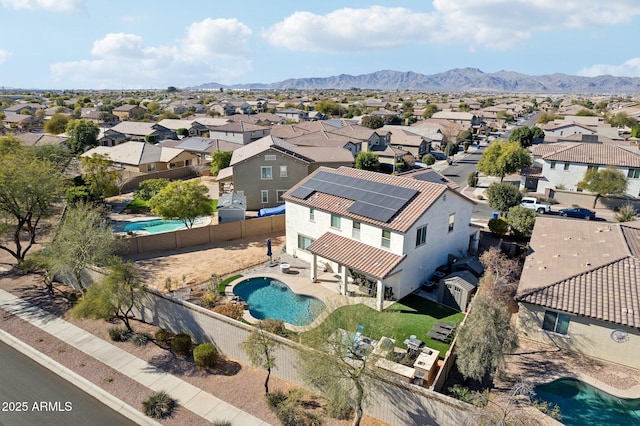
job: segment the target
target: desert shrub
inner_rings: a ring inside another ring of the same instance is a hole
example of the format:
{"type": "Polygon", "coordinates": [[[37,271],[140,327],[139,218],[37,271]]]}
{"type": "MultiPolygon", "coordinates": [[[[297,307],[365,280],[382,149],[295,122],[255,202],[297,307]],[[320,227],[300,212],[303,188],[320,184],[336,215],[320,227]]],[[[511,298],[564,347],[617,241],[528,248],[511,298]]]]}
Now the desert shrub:
{"type": "Polygon", "coordinates": [[[456,384],[448,389],[450,395],[457,399],[479,407],[484,407],[488,402],[488,393],[474,390],[470,390],[469,388],[457,384],[456,384]]]}
{"type": "Polygon", "coordinates": [[[192,351],[192,343],[191,336],[185,333],[180,333],[175,335],[171,341],[171,348],[174,353],[187,357],[187,356],[191,355],[192,351]]]}
{"type": "Polygon", "coordinates": [[[213,307],[218,299],[218,295],[214,292],[210,291],[207,291],[202,295],[201,300],[202,306],[209,307],[213,307]]]}
{"type": "Polygon", "coordinates": [[[266,319],[261,322],[262,329],[268,332],[284,337],[288,337],[289,333],[284,324],[283,320],[273,319],[266,319]]]}
{"type": "Polygon", "coordinates": [[[148,399],[142,402],[143,412],[150,417],[160,419],[171,416],[172,413],[176,406],[176,401],[163,391],[151,393],[148,399]]]}
{"type": "Polygon", "coordinates": [[[489,229],[494,235],[499,236],[504,236],[509,230],[509,226],[507,222],[504,218],[498,217],[500,218],[493,218],[489,220],[488,225],[489,229]]]}
{"type": "Polygon", "coordinates": [[[170,345],[173,334],[167,330],[165,329],[159,329],[155,334],[155,340],[158,344],[162,346],[167,347],[170,345]]]}
{"type": "Polygon", "coordinates": [[[436,161],[436,159],[434,155],[432,154],[426,154],[422,157],[422,161],[425,165],[429,166],[433,165],[436,161]]]}
{"type": "Polygon", "coordinates": [[[218,353],[217,349],[213,343],[205,343],[198,345],[194,348],[193,353],[194,361],[197,366],[204,368],[212,368],[214,365],[218,357],[218,353]]]}
{"type": "Polygon", "coordinates": [[[219,305],[213,308],[214,312],[221,314],[233,319],[238,320],[242,318],[244,313],[244,309],[241,304],[235,303],[226,303],[228,304],[219,305]]]}
{"type": "Polygon", "coordinates": [[[303,392],[299,389],[293,389],[287,394],[278,390],[275,392],[267,395],[268,402],[284,426],[319,426],[321,423],[320,419],[312,413],[305,411],[303,407],[303,392]]]}
{"type": "Polygon", "coordinates": [[[478,179],[477,172],[473,172],[469,174],[467,178],[467,184],[471,187],[476,187],[478,182],[478,179]]]}
{"type": "Polygon", "coordinates": [[[230,421],[224,420],[216,420],[211,423],[212,426],[232,426],[232,424],[230,421]]]}
{"type": "Polygon", "coordinates": [[[276,408],[287,399],[287,394],[283,391],[279,389],[276,390],[272,392],[271,392],[266,395],[267,401],[270,407],[275,409],[276,408]]]}
{"type": "Polygon", "coordinates": [[[618,209],[615,215],[615,219],[619,222],[623,222],[632,221],[635,217],[637,213],[636,209],[632,204],[628,203],[618,209]]]}
{"type": "Polygon", "coordinates": [[[150,338],[146,333],[134,333],[130,338],[130,339],[134,345],[140,347],[145,346],[148,342],[150,338]]]}
{"type": "Polygon", "coordinates": [[[110,337],[112,341],[119,342],[124,342],[129,340],[131,336],[130,332],[127,328],[123,327],[113,327],[108,329],[108,332],[110,337]]]}

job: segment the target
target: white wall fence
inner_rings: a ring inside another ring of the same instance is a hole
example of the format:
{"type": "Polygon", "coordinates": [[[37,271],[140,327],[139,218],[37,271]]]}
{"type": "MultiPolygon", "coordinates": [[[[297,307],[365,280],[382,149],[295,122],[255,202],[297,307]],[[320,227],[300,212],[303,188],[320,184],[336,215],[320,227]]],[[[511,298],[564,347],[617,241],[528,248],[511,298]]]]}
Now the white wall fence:
{"type": "MultiPolygon", "coordinates": [[[[241,350],[241,345],[247,338],[253,327],[218,314],[191,303],[177,300],[163,293],[149,289],[137,317],[144,321],[166,329],[174,333],[189,333],[197,343],[213,342],[223,355],[249,366],[246,354],[241,350]]],[[[474,408],[470,405],[428,389],[400,382],[392,381],[373,389],[364,411],[368,415],[393,425],[433,425],[456,426],[463,423],[466,417],[474,408]]],[[[302,347],[289,340],[274,335],[275,340],[279,343],[276,354],[277,367],[272,374],[290,383],[306,387],[301,373],[298,369],[298,353],[302,347]]]]}

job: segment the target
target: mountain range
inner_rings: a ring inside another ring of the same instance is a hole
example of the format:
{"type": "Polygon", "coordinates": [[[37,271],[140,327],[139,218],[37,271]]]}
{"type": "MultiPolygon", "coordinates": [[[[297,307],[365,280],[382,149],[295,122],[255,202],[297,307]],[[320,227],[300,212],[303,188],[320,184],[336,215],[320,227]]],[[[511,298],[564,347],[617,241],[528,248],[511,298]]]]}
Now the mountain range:
{"type": "Polygon", "coordinates": [[[620,94],[640,93],[640,77],[619,77],[608,75],[593,77],[574,76],[560,73],[533,76],[515,72],[505,71],[486,73],[476,68],[459,68],[436,74],[428,75],[412,72],[403,72],[386,70],[354,76],[345,74],[321,78],[304,78],[290,79],[273,83],[259,83],[224,85],[212,82],[189,88],[194,90],[205,89],[248,90],[280,90],[293,89],[297,90],[328,89],[347,90],[351,89],[378,90],[422,91],[429,92],[547,93],[620,94]]]}

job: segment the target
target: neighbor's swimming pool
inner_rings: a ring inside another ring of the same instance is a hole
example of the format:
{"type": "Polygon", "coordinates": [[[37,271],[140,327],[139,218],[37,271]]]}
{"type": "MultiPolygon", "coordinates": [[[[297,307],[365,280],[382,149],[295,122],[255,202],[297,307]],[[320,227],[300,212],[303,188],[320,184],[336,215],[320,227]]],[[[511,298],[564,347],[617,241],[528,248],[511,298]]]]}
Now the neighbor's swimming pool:
{"type": "Polygon", "coordinates": [[[538,399],[559,405],[562,417],[561,422],[567,425],[640,425],[640,399],[630,399],[618,398],[586,383],[576,379],[566,378],[553,381],[547,384],[536,386],[535,391],[538,399]]]}
{"type": "Polygon", "coordinates": [[[152,220],[149,220],[133,222],[129,223],[124,226],[124,232],[137,231],[145,231],[149,233],[157,233],[173,231],[179,229],[187,227],[183,224],[185,223],[179,220],[169,220],[156,219],[152,220]]]}
{"type": "Polygon", "coordinates": [[[308,325],[326,308],[325,304],[315,297],[295,294],[285,283],[273,278],[261,277],[254,277],[242,281],[234,286],[233,293],[247,302],[251,315],[258,319],[279,319],[287,323],[298,326],[308,325]]]}

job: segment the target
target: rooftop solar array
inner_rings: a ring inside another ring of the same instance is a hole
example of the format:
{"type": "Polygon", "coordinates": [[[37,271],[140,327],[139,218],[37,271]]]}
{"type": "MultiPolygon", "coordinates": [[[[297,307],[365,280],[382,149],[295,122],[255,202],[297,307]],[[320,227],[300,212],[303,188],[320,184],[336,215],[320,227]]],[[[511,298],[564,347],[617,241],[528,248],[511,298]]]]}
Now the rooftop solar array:
{"type": "Polygon", "coordinates": [[[291,196],[302,199],[306,199],[314,192],[320,192],[355,201],[348,209],[349,212],[383,222],[387,222],[413,198],[418,192],[417,190],[346,176],[339,174],[321,171],[307,181],[291,193],[291,196]]]}

